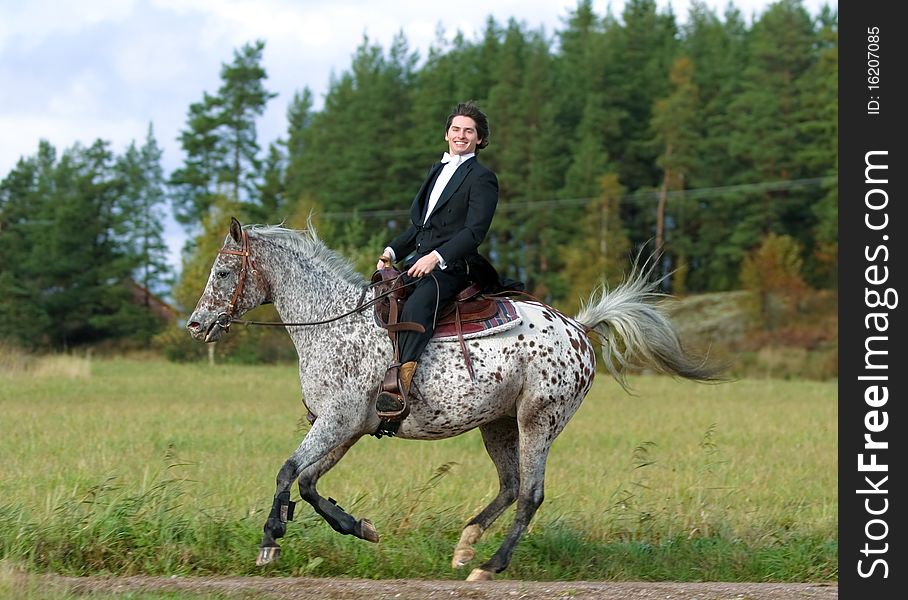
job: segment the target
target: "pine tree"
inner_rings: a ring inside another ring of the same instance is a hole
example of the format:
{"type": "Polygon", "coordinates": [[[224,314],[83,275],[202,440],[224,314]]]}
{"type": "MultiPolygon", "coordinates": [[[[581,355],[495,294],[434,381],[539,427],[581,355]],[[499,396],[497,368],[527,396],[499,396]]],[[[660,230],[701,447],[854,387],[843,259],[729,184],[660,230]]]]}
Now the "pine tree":
{"type": "Polygon", "coordinates": [[[304,177],[302,164],[308,157],[307,152],[317,153],[318,149],[311,144],[313,115],[312,107],[313,103],[311,90],[307,87],[301,91],[295,93],[287,110],[288,124],[286,147],[287,151],[284,183],[287,203],[291,207],[303,197],[310,185],[315,185],[316,181],[310,182],[304,177]]]}
{"type": "Polygon", "coordinates": [[[553,100],[556,88],[556,65],[551,49],[551,43],[540,30],[528,34],[524,72],[518,99],[522,112],[520,126],[527,137],[526,143],[517,145],[524,147],[526,180],[523,187],[524,197],[529,201],[552,200],[562,186],[566,161],[559,149],[562,145],[556,120],[557,112],[553,100]]]}
{"type": "MultiPolygon", "coordinates": [[[[618,111],[621,119],[620,134],[611,138],[608,146],[610,154],[622,157],[619,172],[622,183],[632,190],[657,184],[659,177],[655,162],[656,154],[651,145],[647,143],[651,113],[655,100],[666,96],[669,90],[668,74],[678,50],[678,31],[673,14],[658,14],[655,0],[630,0],[625,4],[622,14],[623,26],[609,30],[609,52],[611,59],[607,65],[613,76],[609,84],[601,92],[606,94],[613,111],[618,111]]],[[[635,207],[624,207],[626,216],[634,217],[635,207]]],[[[635,227],[634,218],[626,221],[631,228],[635,227]]]]}
{"type": "Polygon", "coordinates": [[[343,210],[342,201],[345,187],[344,183],[353,165],[348,164],[353,157],[349,154],[347,146],[351,144],[357,147],[355,134],[343,127],[348,120],[346,114],[355,94],[353,77],[348,73],[344,73],[339,77],[333,77],[325,97],[323,110],[312,115],[310,124],[304,129],[297,129],[290,135],[295,144],[286,175],[296,202],[301,195],[307,195],[324,211],[334,211],[343,210]]]}
{"type": "Polygon", "coordinates": [[[818,190],[810,208],[816,223],[809,239],[801,238],[808,246],[813,246],[813,250],[805,259],[805,278],[815,286],[835,286],[837,267],[838,243],[838,187],[836,178],[838,161],[838,34],[836,17],[826,6],[817,19],[819,30],[818,59],[798,81],[798,96],[797,119],[799,123],[799,142],[795,160],[803,167],[805,177],[827,176],[831,180],[818,190]]]}
{"type": "Polygon", "coordinates": [[[744,167],[744,162],[728,155],[729,138],[736,129],[736,123],[728,114],[728,106],[741,92],[743,73],[747,65],[747,45],[748,33],[740,12],[730,4],[726,12],[724,22],[702,2],[696,1],[691,4],[687,23],[684,28],[681,52],[690,58],[693,66],[692,84],[698,88],[701,104],[698,108],[702,114],[700,127],[702,138],[698,145],[699,157],[688,178],[691,187],[713,187],[738,182],[750,182],[734,178],[744,167]]]}
{"type": "Polygon", "coordinates": [[[524,125],[524,107],[518,103],[523,82],[526,41],[522,28],[513,18],[508,24],[501,47],[497,53],[497,60],[492,69],[496,83],[488,90],[488,100],[483,108],[494,116],[494,144],[483,156],[498,174],[500,189],[500,202],[505,205],[511,199],[525,196],[524,183],[527,177],[526,148],[532,141],[525,138],[527,131],[524,125]]]}
{"type": "Polygon", "coordinates": [[[522,171],[525,175],[520,188],[521,197],[517,200],[538,206],[545,201],[550,205],[544,209],[516,209],[515,215],[520,226],[519,239],[524,240],[526,275],[519,278],[527,282],[531,289],[553,295],[562,295],[564,287],[563,265],[560,259],[560,248],[572,239],[576,213],[576,207],[555,207],[551,205],[563,183],[566,153],[559,150],[565,142],[560,138],[556,121],[557,110],[552,101],[555,93],[555,66],[550,43],[541,31],[528,33],[525,54],[525,68],[518,100],[522,116],[518,131],[524,142],[515,144],[523,150],[522,171]]]}
{"type": "Polygon", "coordinates": [[[580,0],[575,10],[571,12],[566,21],[566,28],[558,33],[559,45],[555,61],[555,74],[554,105],[557,109],[556,123],[560,137],[565,140],[564,150],[574,142],[582,116],[587,105],[587,97],[592,90],[601,91],[606,71],[604,64],[608,57],[604,51],[602,25],[593,11],[592,0],[580,0]]]}
{"type": "Polygon", "coordinates": [[[609,167],[609,154],[605,142],[607,133],[615,130],[617,126],[605,108],[602,94],[590,93],[588,97],[578,129],[580,133],[572,150],[572,162],[567,172],[565,183],[561,196],[568,198],[591,198],[597,193],[602,176],[606,173],[609,167]]]}
{"type": "MultiPolygon", "coordinates": [[[[527,275],[527,250],[535,246],[535,240],[526,238],[521,226],[524,215],[518,210],[512,210],[510,204],[518,198],[523,199],[525,192],[524,184],[527,175],[525,150],[532,141],[523,139],[527,132],[523,125],[523,110],[516,102],[522,87],[525,40],[522,29],[516,21],[511,20],[504,34],[504,40],[494,53],[496,60],[491,69],[495,83],[488,91],[488,100],[483,107],[490,119],[490,145],[481,155],[482,161],[497,173],[499,184],[499,202],[488,245],[494,248],[495,260],[507,276],[517,279],[525,279],[527,275]]],[[[492,48],[491,39],[487,37],[484,48],[492,48]]]]}
{"type": "Polygon", "coordinates": [[[122,181],[123,192],[118,201],[118,211],[121,217],[115,228],[122,243],[128,250],[134,262],[134,278],[144,289],[144,306],[150,307],[150,294],[165,294],[172,284],[171,269],[167,261],[168,249],[164,239],[165,207],[166,199],[164,177],[161,162],[162,152],[154,136],[153,127],[149,125],[144,146],[136,148],[135,142],[131,143],[123,155],[116,159],[116,177],[122,181]]]}
{"type": "MultiPolygon", "coordinates": [[[[693,83],[700,92],[702,119],[700,127],[702,137],[697,145],[697,159],[688,177],[690,187],[702,188],[754,182],[747,173],[747,160],[728,152],[739,128],[738,115],[729,115],[728,106],[741,94],[744,72],[748,63],[749,33],[739,10],[729,3],[722,22],[703,2],[694,2],[691,6],[682,45],[684,53],[690,56],[693,64],[693,83]]],[[[740,203],[747,202],[747,197],[740,194],[707,195],[696,200],[681,199],[675,202],[680,226],[683,230],[674,243],[680,255],[679,266],[689,266],[684,283],[686,290],[697,291],[732,289],[738,284],[737,270],[743,255],[741,249],[729,246],[729,235],[741,214],[740,203]]]]}
{"type": "MultiPolygon", "coordinates": [[[[769,7],[754,25],[750,47],[750,65],[745,69],[742,93],[727,107],[736,124],[734,134],[729,140],[729,152],[743,161],[748,167],[739,174],[754,182],[787,181],[800,178],[805,172],[797,157],[799,143],[798,82],[814,61],[812,51],[816,38],[810,18],[798,0],[781,0],[769,7]]],[[[810,209],[811,199],[801,190],[784,190],[744,195],[736,203],[736,215],[728,241],[739,266],[745,253],[759,244],[762,237],[770,233],[789,234],[810,244],[804,236],[814,229],[814,216],[810,209]]]]}
{"type": "Polygon", "coordinates": [[[181,132],[179,140],[186,156],[184,165],[173,172],[169,182],[173,190],[172,196],[175,216],[178,222],[191,228],[204,216],[218,194],[218,178],[226,158],[225,147],[220,140],[220,101],[206,92],[202,101],[190,105],[186,129],[181,132]]]}
{"type": "MultiPolygon", "coordinates": [[[[420,177],[432,159],[421,161],[411,160],[414,151],[408,143],[411,124],[410,98],[416,57],[408,49],[406,39],[400,33],[395,39],[388,57],[380,46],[370,43],[366,37],[354,55],[351,69],[331,81],[323,111],[312,116],[311,121],[295,140],[305,145],[301,153],[294,150],[287,176],[294,186],[293,193],[310,199],[326,213],[350,213],[355,210],[407,209],[420,177]]],[[[334,230],[325,229],[322,233],[328,244],[333,243],[334,230]]]]}
{"type": "Polygon", "coordinates": [[[259,39],[253,44],[247,44],[234,52],[234,60],[230,65],[222,65],[220,76],[223,83],[217,92],[221,108],[220,121],[223,133],[219,140],[224,146],[227,161],[222,166],[219,181],[228,185],[233,198],[255,204],[261,162],[258,155],[260,150],[257,140],[256,118],[264,113],[268,101],[278,95],[265,89],[264,82],[268,75],[261,65],[265,42],[259,39]]]}
{"type": "MultiPolygon", "coordinates": [[[[381,195],[383,199],[383,208],[407,209],[429,161],[422,157],[431,156],[440,146],[442,141],[436,141],[428,146],[411,144],[404,132],[414,129],[413,110],[413,92],[416,78],[415,71],[418,55],[410,51],[408,42],[403,32],[399,32],[392,42],[382,80],[386,99],[395,99],[394,107],[388,107],[380,110],[379,114],[383,114],[388,121],[389,128],[395,132],[388,138],[392,140],[388,151],[393,160],[385,169],[381,178],[383,184],[381,195]]],[[[443,130],[443,123],[437,126],[439,130],[443,130]]]]}
{"type": "Polygon", "coordinates": [[[750,49],[751,62],[745,71],[742,93],[728,107],[729,113],[737,122],[738,135],[732,139],[729,150],[735,155],[743,157],[751,167],[753,175],[761,181],[785,180],[795,178],[800,170],[795,159],[798,128],[796,124],[797,90],[796,83],[813,62],[811,50],[815,39],[810,17],[797,0],[780,0],[769,8],[754,25],[750,49]]]}
{"type": "Polygon", "coordinates": [[[262,223],[281,221],[286,217],[285,213],[287,205],[285,183],[285,158],[278,143],[271,143],[263,167],[262,181],[259,185],[257,194],[259,198],[258,204],[249,206],[248,211],[253,220],[262,223]]]}
{"type": "Polygon", "coordinates": [[[0,183],[0,340],[30,348],[38,347],[45,342],[45,334],[51,326],[50,318],[40,304],[43,292],[37,277],[45,263],[39,260],[34,251],[42,242],[44,229],[49,222],[45,213],[48,188],[52,181],[52,169],[57,153],[47,141],[41,141],[36,157],[21,158],[13,169],[0,183]]]}
{"type": "Polygon", "coordinates": [[[116,230],[119,223],[118,206],[124,187],[114,174],[114,157],[105,141],[98,140],[88,148],[74,147],[64,152],[55,170],[57,192],[51,209],[52,223],[46,231],[49,239],[49,267],[43,272],[45,289],[52,290],[45,296],[44,307],[56,327],[49,335],[55,347],[66,348],[128,334],[146,316],[142,310],[129,302],[129,282],[135,262],[116,237],[116,230]]]}
{"type": "Polygon", "coordinates": [[[252,44],[247,44],[235,51],[233,63],[222,65],[220,75],[222,83],[216,96],[204,92],[202,101],[190,106],[186,129],[181,132],[180,141],[186,156],[185,164],[171,175],[170,182],[174,189],[174,204],[176,219],[191,229],[201,220],[220,195],[228,194],[237,200],[253,206],[260,200],[257,196],[260,174],[259,146],[257,141],[256,118],[263,114],[268,101],[277,95],[266,90],[263,83],[268,76],[261,64],[265,43],[260,40],[252,44]]]}
{"type": "Polygon", "coordinates": [[[660,187],[656,221],[655,251],[662,252],[665,239],[666,207],[669,192],[683,190],[688,176],[697,164],[697,145],[700,140],[698,125],[700,121],[699,104],[699,91],[693,80],[693,66],[689,58],[683,56],[676,59],[669,77],[674,89],[669,96],[656,102],[653,111],[651,126],[654,133],[654,141],[661,151],[656,163],[663,169],[662,183],[660,187]]]}
{"type": "MultiPolygon", "coordinates": [[[[486,19],[486,25],[479,42],[465,47],[469,51],[463,52],[463,60],[461,65],[463,76],[458,78],[457,100],[470,98],[484,105],[490,91],[496,82],[493,66],[498,64],[503,34],[501,27],[491,15],[486,19]]],[[[462,44],[462,39],[458,44],[462,44]]]]}
{"type": "Polygon", "coordinates": [[[619,184],[617,174],[609,173],[600,178],[600,190],[596,197],[585,206],[586,217],[575,231],[577,242],[562,249],[565,279],[567,283],[562,309],[572,314],[579,308],[581,302],[589,299],[585,296],[598,282],[616,282],[626,272],[630,242],[620,217],[619,202],[624,195],[624,188],[619,184]]]}
{"type": "MultiPolygon", "coordinates": [[[[106,141],[99,140],[87,148],[77,144],[58,157],[53,146],[42,141],[37,156],[21,161],[2,185],[2,215],[0,231],[0,251],[10,259],[0,274],[0,326],[5,336],[31,347],[64,349],[105,340],[145,340],[156,325],[155,317],[144,307],[132,302],[132,278],[141,262],[136,245],[142,234],[132,229],[140,219],[141,200],[135,196],[135,183],[143,176],[142,153],[152,166],[160,157],[152,138],[140,152],[133,143],[125,158],[116,160],[106,141]],[[136,168],[129,170],[123,168],[128,162],[136,168]]],[[[148,168],[152,181],[157,175],[157,192],[145,186],[146,199],[160,194],[160,173],[148,168]]]]}

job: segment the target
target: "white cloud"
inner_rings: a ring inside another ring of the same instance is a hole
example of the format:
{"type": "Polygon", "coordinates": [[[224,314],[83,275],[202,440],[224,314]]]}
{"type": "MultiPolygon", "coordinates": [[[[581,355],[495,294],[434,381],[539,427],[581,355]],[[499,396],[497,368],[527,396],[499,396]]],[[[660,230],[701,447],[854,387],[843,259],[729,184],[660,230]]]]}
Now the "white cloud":
{"type": "Polygon", "coordinates": [[[121,22],[133,13],[136,0],[81,0],[74,2],[55,0],[30,0],[26,1],[5,3],[0,12],[0,53],[13,41],[21,51],[33,49],[54,35],[75,33],[88,26],[106,22],[121,22]]]}
{"type": "Polygon", "coordinates": [[[55,94],[46,99],[46,109],[53,117],[66,120],[75,125],[74,121],[79,121],[86,115],[97,114],[104,111],[104,100],[110,93],[108,82],[91,69],[84,69],[72,79],[63,83],[62,89],[55,90],[55,94]]]}
{"type": "Polygon", "coordinates": [[[195,64],[193,56],[195,49],[191,41],[187,36],[175,31],[143,31],[135,35],[131,35],[112,59],[116,74],[125,86],[136,89],[146,88],[152,89],[192,76],[195,64]]]}
{"type": "Polygon", "coordinates": [[[109,119],[103,116],[88,118],[81,117],[77,119],[56,115],[33,115],[14,117],[0,116],[0,131],[4,140],[18,140],[16,144],[0,143],[0,163],[8,166],[4,174],[15,165],[19,158],[36,154],[40,140],[48,140],[60,153],[77,142],[87,146],[100,138],[111,142],[115,151],[122,151],[131,140],[143,141],[149,124],[140,118],[109,119]]]}

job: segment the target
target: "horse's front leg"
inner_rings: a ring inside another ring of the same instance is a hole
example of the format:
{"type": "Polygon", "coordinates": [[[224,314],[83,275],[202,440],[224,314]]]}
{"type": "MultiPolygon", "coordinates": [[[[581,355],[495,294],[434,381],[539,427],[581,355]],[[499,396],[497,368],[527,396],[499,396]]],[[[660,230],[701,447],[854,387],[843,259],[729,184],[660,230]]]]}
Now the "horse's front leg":
{"type": "Polygon", "coordinates": [[[263,566],[277,560],[280,556],[281,549],[276,540],[286,535],[287,522],[292,519],[294,503],[290,499],[290,487],[296,476],[297,469],[291,456],[283,465],[277,476],[276,490],[271,511],[264,525],[264,533],[260,547],[259,555],[256,561],[257,566],[263,566]]]}
{"type": "Polygon", "coordinates": [[[340,423],[321,417],[314,425],[295,452],[287,460],[278,473],[276,480],[276,489],[271,510],[263,528],[264,532],[256,565],[262,566],[273,562],[279,558],[281,549],[276,541],[285,535],[288,521],[292,519],[293,505],[290,499],[290,489],[293,483],[305,469],[325,458],[331,451],[347,442],[356,436],[340,423]]]}
{"type": "Polygon", "coordinates": [[[367,519],[356,519],[339,506],[333,499],[325,499],[317,492],[317,482],[326,473],[340,460],[359,438],[355,438],[331,451],[322,459],[303,471],[299,478],[298,484],[301,497],[314,508],[317,513],[336,531],[342,534],[349,535],[375,543],[379,542],[379,536],[372,522],[367,519]]]}

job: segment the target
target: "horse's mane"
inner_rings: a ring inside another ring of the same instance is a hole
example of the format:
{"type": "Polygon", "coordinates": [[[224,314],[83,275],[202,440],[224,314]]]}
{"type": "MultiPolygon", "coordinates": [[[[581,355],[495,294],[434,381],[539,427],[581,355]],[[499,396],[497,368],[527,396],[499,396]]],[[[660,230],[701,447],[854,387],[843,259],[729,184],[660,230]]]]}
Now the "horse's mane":
{"type": "Polygon", "coordinates": [[[306,230],[296,230],[287,228],[280,225],[250,225],[244,228],[254,237],[268,239],[297,251],[305,257],[318,262],[348,282],[355,285],[363,285],[365,281],[362,275],[357,272],[349,260],[327,246],[318,236],[314,227],[310,222],[306,230]]]}

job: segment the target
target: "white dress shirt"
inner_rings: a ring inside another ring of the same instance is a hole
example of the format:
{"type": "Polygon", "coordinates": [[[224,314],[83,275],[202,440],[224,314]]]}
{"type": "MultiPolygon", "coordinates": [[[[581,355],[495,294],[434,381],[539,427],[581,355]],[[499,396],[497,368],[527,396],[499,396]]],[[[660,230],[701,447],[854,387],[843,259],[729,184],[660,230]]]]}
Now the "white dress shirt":
{"type": "Polygon", "coordinates": [[[475,153],[471,153],[464,155],[451,155],[445,152],[441,161],[444,165],[440,172],[430,193],[424,224],[428,221],[442,193],[457,169],[464,162],[475,155],[475,153]]]}

